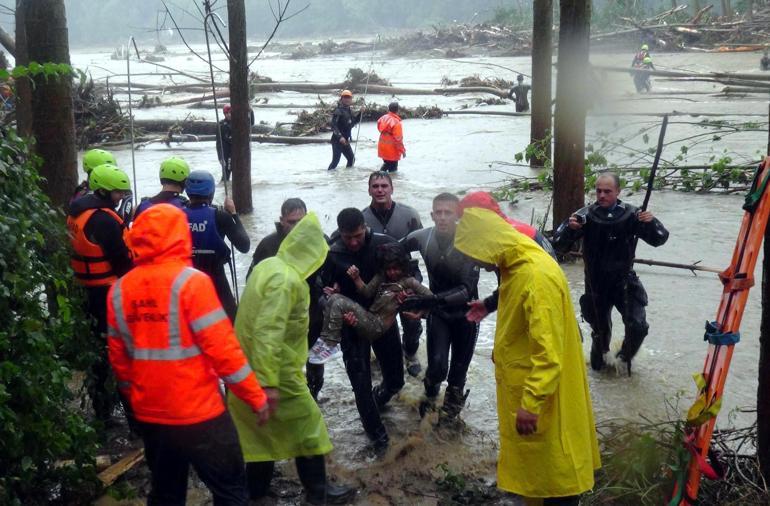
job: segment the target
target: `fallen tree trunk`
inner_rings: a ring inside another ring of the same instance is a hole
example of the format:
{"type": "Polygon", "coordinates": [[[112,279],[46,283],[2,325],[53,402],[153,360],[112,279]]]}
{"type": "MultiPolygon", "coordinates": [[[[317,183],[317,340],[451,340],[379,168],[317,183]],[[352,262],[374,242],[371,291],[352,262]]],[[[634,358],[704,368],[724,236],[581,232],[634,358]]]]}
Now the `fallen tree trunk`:
{"type": "Polygon", "coordinates": [[[531,116],[531,113],[525,112],[499,111],[477,110],[459,110],[455,111],[444,111],[444,115],[479,115],[502,116],[516,117],[523,116],[531,116]]]}
{"type": "MultiPolygon", "coordinates": [[[[642,264],[652,266],[657,266],[681,269],[688,270],[692,272],[699,271],[717,273],[723,272],[723,270],[721,269],[710,267],[700,265],[700,260],[691,264],[686,264],[646,259],[635,258],[634,263],[642,264]]],[[[569,256],[580,258],[584,255],[580,252],[570,252],[569,256]]]]}
{"type": "Polygon", "coordinates": [[[624,73],[635,72],[647,74],[651,76],[666,77],[693,78],[709,78],[714,80],[729,79],[741,79],[751,81],[770,81],[770,75],[766,74],[719,72],[699,73],[678,71],[643,69],[633,69],[629,67],[619,67],[600,65],[591,65],[592,69],[610,72],[617,72],[624,73]]]}
{"type": "MultiPolygon", "coordinates": [[[[176,133],[182,133],[196,135],[216,135],[218,129],[216,121],[190,121],[168,120],[135,120],[134,123],[135,128],[143,130],[144,132],[165,133],[172,130],[176,133]]],[[[265,125],[256,124],[252,128],[252,133],[269,133],[273,129],[265,125]]]]}
{"type": "MultiPolygon", "coordinates": [[[[367,93],[378,94],[421,95],[433,95],[475,93],[487,93],[503,98],[507,98],[508,90],[490,87],[451,87],[430,89],[406,88],[382,85],[370,84],[366,89],[367,93]]],[[[308,93],[327,92],[336,92],[344,88],[345,83],[314,84],[308,83],[274,82],[270,83],[256,83],[249,85],[252,91],[274,92],[285,91],[291,91],[308,93]]],[[[363,86],[358,85],[350,87],[352,92],[363,93],[363,86]]]]}
{"type": "MultiPolygon", "coordinates": [[[[173,143],[214,142],[216,139],[216,135],[172,134],[158,137],[145,136],[137,137],[134,141],[138,148],[140,147],[156,143],[163,143],[169,145],[173,143]]],[[[329,138],[298,137],[263,134],[251,134],[251,142],[292,145],[329,144],[329,138]]],[[[93,145],[96,147],[110,147],[125,146],[130,144],[131,140],[122,140],[102,143],[93,145]]]]}

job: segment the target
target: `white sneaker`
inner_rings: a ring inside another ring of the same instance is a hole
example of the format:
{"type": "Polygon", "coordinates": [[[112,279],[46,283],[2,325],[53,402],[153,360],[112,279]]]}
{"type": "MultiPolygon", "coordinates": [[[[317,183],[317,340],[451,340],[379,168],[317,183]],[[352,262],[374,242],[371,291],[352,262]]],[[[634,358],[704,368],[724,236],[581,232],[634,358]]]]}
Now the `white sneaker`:
{"type": "Polygon", "coordinates": [[[341,353],[341,350],[339,344],[332,346],[328,345],[322,338],[318,338],[317,340],[309,351],[308,362],[315,365],[324,364],[341,353]]]}

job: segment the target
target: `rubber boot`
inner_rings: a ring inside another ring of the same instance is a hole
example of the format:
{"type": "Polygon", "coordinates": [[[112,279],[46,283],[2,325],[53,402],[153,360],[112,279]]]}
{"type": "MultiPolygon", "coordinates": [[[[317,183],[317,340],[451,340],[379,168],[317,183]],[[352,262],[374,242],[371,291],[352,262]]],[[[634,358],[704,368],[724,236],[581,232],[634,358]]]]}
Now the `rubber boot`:
{"type": "Polygon", "coordinates": [[[391,398],[392,396],[383,386],[382,384],[378,384],[372,388],[372,394],[376,406],[378,411],[382,411],[391,398]]]}
{"type": "Polygon", "coordinates": [[[591,369],[598,371],[602,370],[605,366],[604,354],[608,351],[609,347],[608,339],[596,333],[592,333],[592,343],[590,357],[591,369]]]}
{"type": "Polygon", "coordinates": [[[306,493],[306,499],[309,504],[317,505],[334,504],[345,504],[354,498],[356,491],[354,488],[344,485],[336,485],[329,482],[326,477],[324,456],[320,455],[309,457],[297,457],[295,461],[298,474],[306,493]]]}
{"type": "Polygon", "coordinates": [[[440,419],[444,421],[450,421],[456,419],[464,406],[468,395],[469,395],[469,389],[463,394],[463,387],[452,386],[448,386],[445,392],[443,407],[441,408],[440,419]]]}
{"type": "Polygon", "coordinates": [[[418,407],[420,418],[425,418],[426,414],[430,412],[435,411],[436,407],[436,397],[424,396],[421,400],[418,407]]]}

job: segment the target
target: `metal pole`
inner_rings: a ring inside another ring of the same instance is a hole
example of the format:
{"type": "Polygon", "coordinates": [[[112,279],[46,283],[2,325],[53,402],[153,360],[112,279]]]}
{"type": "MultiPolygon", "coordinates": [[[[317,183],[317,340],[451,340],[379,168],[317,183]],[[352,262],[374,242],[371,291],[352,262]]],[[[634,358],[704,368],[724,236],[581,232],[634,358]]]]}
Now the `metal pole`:
{"type": "Polygon", "coordinates": [[[137,189],[137,182],[135,158],[135,148],[134,119],[132,109],[131,79],[130,64],[130,47],[132,42],[136,45],[133,36],[131,36],[126,47],[126,61],[128,85],[128,97],[129,119],[131,146],[131,152],[133,184],[134,188],[133,197],[134,205],[136,205],[138,196],[137,189]]]}

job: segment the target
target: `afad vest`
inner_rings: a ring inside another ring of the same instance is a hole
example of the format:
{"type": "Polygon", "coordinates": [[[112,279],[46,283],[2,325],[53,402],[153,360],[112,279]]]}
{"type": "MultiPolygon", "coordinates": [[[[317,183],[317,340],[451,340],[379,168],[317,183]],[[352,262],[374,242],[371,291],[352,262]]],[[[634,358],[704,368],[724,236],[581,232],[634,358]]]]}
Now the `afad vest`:
{"type": "Polygon", "coordinates": [[[230,256],[230,250],[218,230],[216,223],[216,208],[204,204],[200,206],[183,208],[187,218],[192,238],[193,254],[193,266],[202,271],[212,274],[214,270],[228,261],[230,256]]]}
{"type": "Polygon", "coordinates": [[[76,281],[81,285],[87,287],[109,286],[116,281],[117,277],[101,246],[89,240],[85,234],[85,228],[88,221],[95,212],[102,211],[112,216],[119,224],[123,226],[123,219],[109,207],[88,209],[76,217],[68,216],[67,225],[70,233],[73,252],[71,259],[71,266],[75,274],[76,281]]]}

